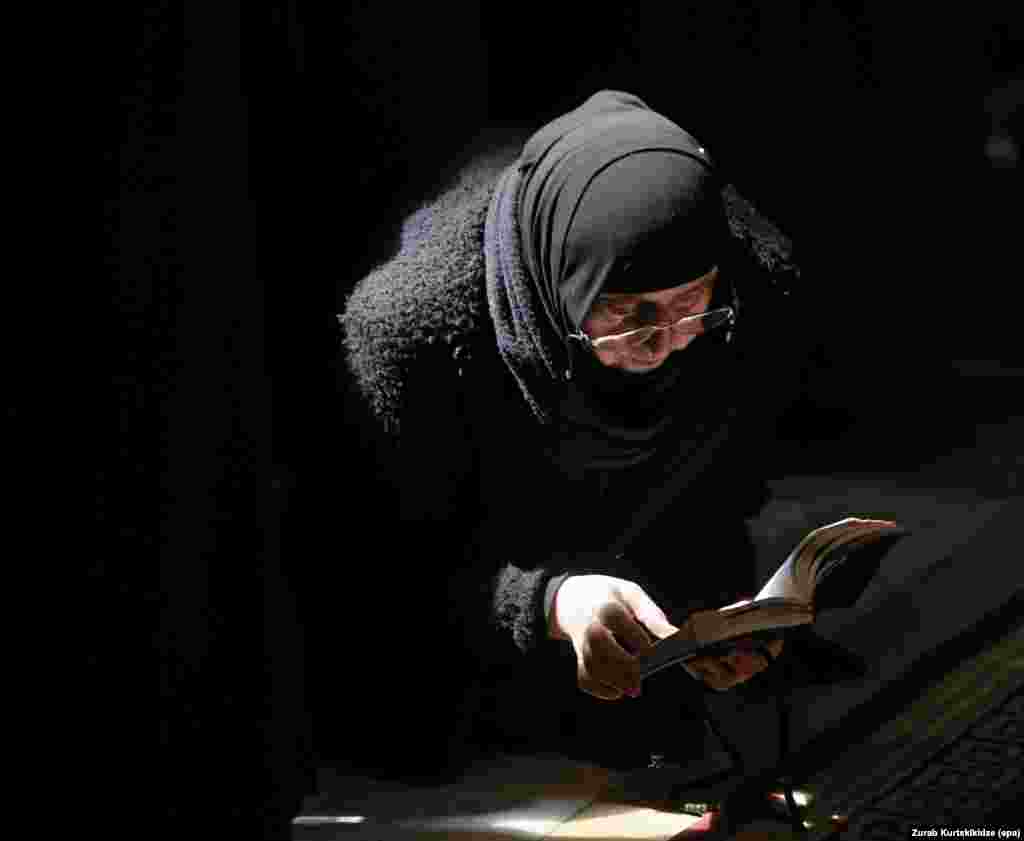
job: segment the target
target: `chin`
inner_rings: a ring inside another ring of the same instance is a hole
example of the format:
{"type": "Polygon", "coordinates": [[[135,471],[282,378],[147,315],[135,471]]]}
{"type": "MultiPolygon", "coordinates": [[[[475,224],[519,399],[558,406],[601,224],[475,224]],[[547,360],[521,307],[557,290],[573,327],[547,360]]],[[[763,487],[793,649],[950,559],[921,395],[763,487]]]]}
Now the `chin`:
{"type": "Polygon", "coordinates": [[[649,364],[631,363],[622,367],[622,370],[628,373],[641,374],[652,371],[660,367],[665,362],[668,357],[665,358],[657,362],[649,364]]]}
{"type": "Polygon", "coordinates": [[[628,373],[641,374],[650,372],[660,367],[670,358],[672,354],[678,351],[683,350],[689,345],[692,340],[688,338],[684,343],[675,347],[657,362],[646,364],[638,362],[628,362],[621,366],[620,370],[628,373]]]}

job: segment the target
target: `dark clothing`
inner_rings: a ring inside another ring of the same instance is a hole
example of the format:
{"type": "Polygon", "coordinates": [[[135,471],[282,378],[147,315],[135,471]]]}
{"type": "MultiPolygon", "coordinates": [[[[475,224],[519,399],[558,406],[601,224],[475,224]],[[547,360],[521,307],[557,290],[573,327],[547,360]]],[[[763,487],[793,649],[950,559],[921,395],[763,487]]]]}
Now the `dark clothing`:
{"type": "MultiPolygon", "coordinates": [[[[676,355],[687,373],[678,399],[692,401],[687,428],[692,456],[678,463],[656,464],[637,481],[613,481],[600,469],[567,470],[554,453],[559,425],[541,425],[500,354],[485,298],[484,224],[495,183],[518,149],[474,164],[457,182],[405,222],[398,253],[364,279],[350,296],[342,318],[347,361],[362,400],[380,477],[397,502],[397,518],[382,517],[383,530],[374,541],[381,591],[376,598],[429,634],[432,652],[443,652],[445,679],[483,673],[546,674],[556,660],[568,690],[575,685],[575,667],[567,643],[546,640],[545,595],[552,580],[573,571],[593,571],[637,581],[676,622],[697,604],[712,605],[753,592],[753,557],[744,522],[765,503],[764,467],[771,452],[774,417],[793,395],[801,363],[794,292],[799,276],[787,240],[730,187],[721,191],[733,246],[721,267],[740,303],[739,319],[731,342],[702,337],[676,355]]],[[[428,681],[437,660],[412,665],[428,681]]],[[[411,641],[395,657],[418,658],[411,641]]]]}

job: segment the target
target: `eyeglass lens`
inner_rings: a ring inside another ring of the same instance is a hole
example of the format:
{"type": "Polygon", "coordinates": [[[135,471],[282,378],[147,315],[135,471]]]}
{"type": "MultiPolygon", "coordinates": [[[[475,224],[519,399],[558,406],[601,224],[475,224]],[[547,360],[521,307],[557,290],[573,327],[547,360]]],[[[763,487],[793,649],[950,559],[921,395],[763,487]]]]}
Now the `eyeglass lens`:
{"type": "Polygon", "coordinates": [[[655,326],[647,326],[623,333],[606,336],[597,340],[598,345],[613,345],[618,344],[639,345],[647,341],[656,332],[670,330],[675,334],[686,335],[698,335],[715,329],[733,321],[733,312],[731,308],[726,307],[686,317],[671,325],[655,326]]]}

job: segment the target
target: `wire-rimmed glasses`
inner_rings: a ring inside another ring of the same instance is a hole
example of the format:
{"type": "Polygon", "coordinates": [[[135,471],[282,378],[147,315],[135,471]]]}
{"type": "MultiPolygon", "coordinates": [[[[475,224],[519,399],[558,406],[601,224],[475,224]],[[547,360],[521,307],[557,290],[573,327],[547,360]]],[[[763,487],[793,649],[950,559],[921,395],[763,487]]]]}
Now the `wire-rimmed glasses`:
{"type": "Polygon", "coordinates": [[[620,350],[640,348],[657,332],[672,331],[673,335],[685,335],[694,336],[703,334],[724,326],[731,326],[735,321],[735,312],[733,307],[727,306],[684,317],[673,323],[665,325],[647,325],[627,331],[594,338],[590,337],[581,328],[578,332],[570,334],[569,338],[578,340],[585,346],[595,350],[620,350]]]}

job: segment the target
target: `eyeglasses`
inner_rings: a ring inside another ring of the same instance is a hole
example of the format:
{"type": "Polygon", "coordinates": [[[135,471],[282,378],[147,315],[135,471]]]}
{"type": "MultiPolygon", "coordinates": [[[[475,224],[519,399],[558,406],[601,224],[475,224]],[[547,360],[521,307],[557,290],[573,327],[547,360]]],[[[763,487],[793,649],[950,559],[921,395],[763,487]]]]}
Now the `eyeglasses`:
{"type": "Polygon", "coordinates": [[[618,350],[639,348],[657,332],[672,331],[673,335],[684,336],[694,336],[706,333],[726,325],[730,326],[735,323],[735,309],[727,306],[684,317],[673,323],[666,325],[648,325],[628,331],[592,338],[582,331],[570,334],[569,338],[578,340],[585,346],[595,350],[599,349],[618,350]]]}

